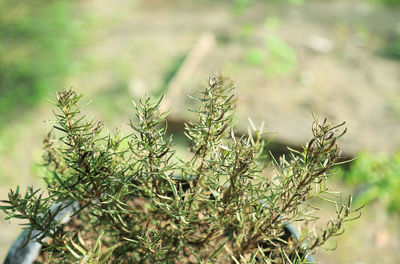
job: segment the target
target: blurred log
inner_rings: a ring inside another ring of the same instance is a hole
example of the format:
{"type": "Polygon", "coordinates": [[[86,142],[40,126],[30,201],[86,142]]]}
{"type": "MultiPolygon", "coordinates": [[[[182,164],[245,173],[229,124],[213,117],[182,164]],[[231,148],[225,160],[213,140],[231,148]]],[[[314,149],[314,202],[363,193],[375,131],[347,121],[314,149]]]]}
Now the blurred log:
{"type": "Polygon", "coordinates": [[[209,32],[206,32],[202,34],[185,59],[182,65],[171,80],[167,86],[167,91],[164,99],[161,105],[161,110],[166,111],[176,109],[180,109],[181,104],[183,103],[181,99],[184,88],[184,84],[189,80],[202,60],[214,48],[215,44],[215,35],[209,32]]]}

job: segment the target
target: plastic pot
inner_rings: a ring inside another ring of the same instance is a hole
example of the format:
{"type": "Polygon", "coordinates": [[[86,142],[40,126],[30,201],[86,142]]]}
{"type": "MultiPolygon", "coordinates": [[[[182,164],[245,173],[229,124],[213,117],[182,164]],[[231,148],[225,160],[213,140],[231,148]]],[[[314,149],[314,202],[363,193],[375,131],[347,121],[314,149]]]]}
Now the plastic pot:
{"type": "MultiPolygon", "coordinates": [[[[292,235],[296,240],[297,241],[299,241],[299,238],[297,233],[292,225],[288,223],[285,223],[285,235],[284,240],[288,240],[292,235]]],[[[304,254],[307,254],[306,259],[308,263],[315,263],[315,262],[311,254],[308,253],[310,252],[306,249],[304,254]]]]}
{"type": "MultiPolygon", "coordinates": [[[[41,244],[34,239],[32,239],[26,243],[28,236],[28,230],[24,230],[21,234],[16,240],[11,247],[5,259],[4,264],[32,264],[38,257],[40,253],[41,249],[41,244]],[[26,244],[25,248],[23,246],[26,244]]],[[[68,204],[58,203],[51,206],[50,211],[58,210],[61,209],[55,217],[55,220],[61,224],[64,224],[70,221],[70,216],[80,208],[78,202],[72,202],[68,204]]],[[[41,232],[34,230],[32,233],[31,237],[34,237],[41,232]]]]}

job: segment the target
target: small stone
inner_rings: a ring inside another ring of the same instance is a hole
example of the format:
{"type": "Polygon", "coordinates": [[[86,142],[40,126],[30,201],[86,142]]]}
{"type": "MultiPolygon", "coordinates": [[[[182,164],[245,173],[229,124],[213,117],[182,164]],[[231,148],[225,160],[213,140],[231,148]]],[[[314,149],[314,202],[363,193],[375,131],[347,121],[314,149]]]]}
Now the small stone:
{"type": "Polygon", "coordinates": [[[329,53],[333,50],[334,46],[332,41],[330,39],[320,36],[316,35],[312,35],[309,39],[307,45],[307,47],[311,49],[316,52],[321,53],[329,53]]]}

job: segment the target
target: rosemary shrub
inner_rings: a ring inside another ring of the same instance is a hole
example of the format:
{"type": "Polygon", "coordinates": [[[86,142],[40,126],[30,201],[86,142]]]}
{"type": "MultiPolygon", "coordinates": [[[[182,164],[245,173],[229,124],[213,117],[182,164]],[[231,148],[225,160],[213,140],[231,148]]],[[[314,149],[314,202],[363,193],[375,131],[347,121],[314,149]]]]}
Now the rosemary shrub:
{"type": "Polygon", "coordinates": [[[209,79],[208,85],[198,98],[192,97],[198,104],[198,122],[185,124],[185,133],[190,141],[191,158],[186,160],[175,157],[171,136],[167,136],[166,114],[159,111],[161,101],[155,102],[147,97],[135,106],[136,118],[129,123],[133,133],[123,138],[119,132],[104,136],[102,122],[86,121],[77,104],[81,96],[71,89],[57,93],[54,130],[44,138],[44,165],[51,175],[44,179],[47,184],[47,193],[30,188],[22,195],[18,189],[9,191],[8,199],[1,208],[7,215],[7,219],[15,218],[24,219],[29,238],[38,241],[42,246],[42,252],[36,263],[307,263],[308,256],[331,237],[342,233],[344,221],[349,220],[351,197],[347,203],[337,202],[337,215],[319,232],[309,230],[304,227],[318,219],[312,213],[315,208],[310,203],[312,199],[330,194],[327,180],[340,155],[336,141],[345,131],[341,130],[342,125],[333,125],[315,120],[312,127],[313,137],[300,152],[291,149],[289,160],[282,157],[275,162],[273,177],[262,174],[264,168],[262,131],[251,131],[245,136],[238,136],[234,133],[232,121],[234,102],[232,82],[218,76],[209,79]],[[287,230],[286,225],[302,220],[304,229],[296,240],[287,230]],[[60,217],[60,212],[67,210],[72,215],[60,217]]]}

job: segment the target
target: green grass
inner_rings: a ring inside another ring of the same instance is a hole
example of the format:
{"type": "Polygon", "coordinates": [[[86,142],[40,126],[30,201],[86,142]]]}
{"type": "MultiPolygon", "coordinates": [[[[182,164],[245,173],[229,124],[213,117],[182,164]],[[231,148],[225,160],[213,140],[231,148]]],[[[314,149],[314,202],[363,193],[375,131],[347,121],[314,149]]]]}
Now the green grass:
{"type": "Polygon", "coordinates": [[[36,0],[24,0],[20,1],[2,0],[0,4],[0,69],[0,113],[3,117],[0,122],[0,128],[9,121],[15,119],[24,111],[32,107],[42,99],[48,96],[50,91],[59,89],[63,87],[63,79],[67,77],[72,69],[71,52],[78,39],[79,25],[72,17],[74,1],[58,0],[54,1],[36,0]]]}
{"type": "Polygon", "coordinates": [[[396,213],[400,213],[400,152],[398,152],[392,156],[384,154],[374,154],[367,152],[362,152],[356,160],[351,165],[349,171],[344,174],[348,184],[359,186],[356,197],[356,201],[360,204],[367,204],[379,200],[386,207],[389,212],[396,213]]]}

